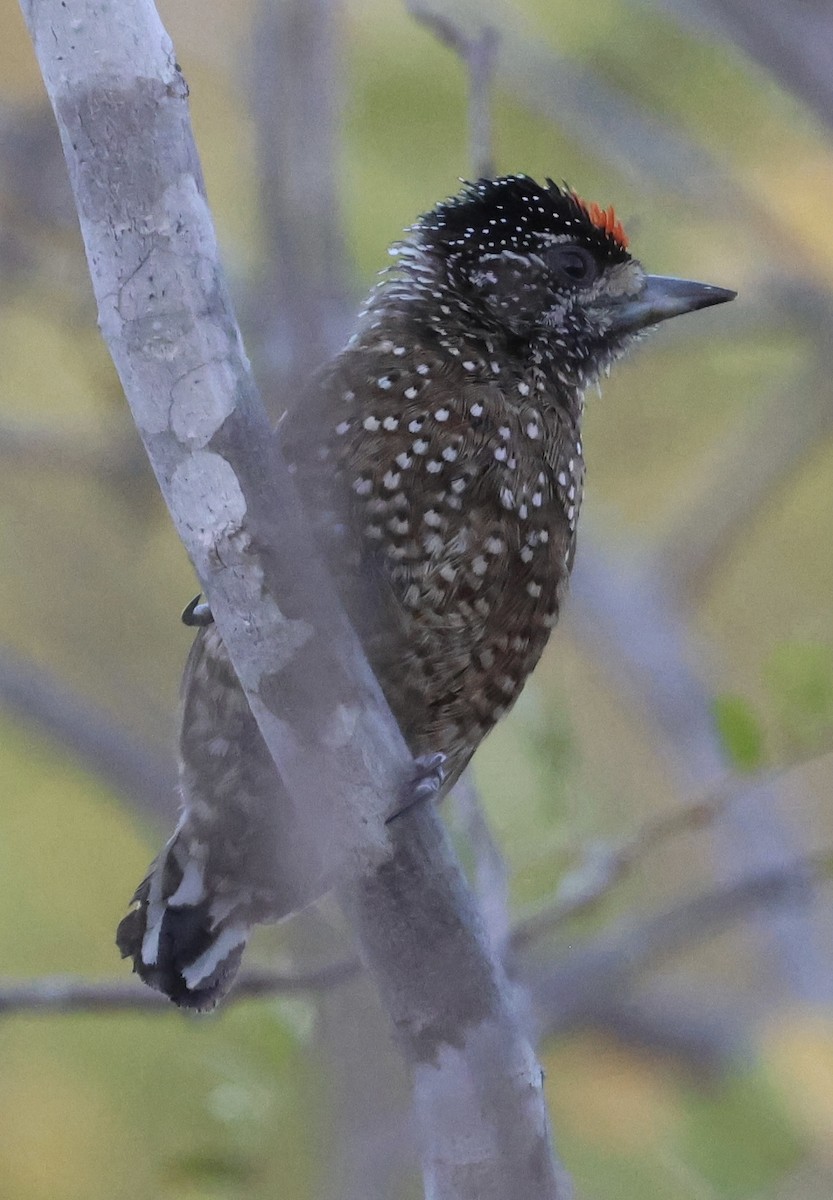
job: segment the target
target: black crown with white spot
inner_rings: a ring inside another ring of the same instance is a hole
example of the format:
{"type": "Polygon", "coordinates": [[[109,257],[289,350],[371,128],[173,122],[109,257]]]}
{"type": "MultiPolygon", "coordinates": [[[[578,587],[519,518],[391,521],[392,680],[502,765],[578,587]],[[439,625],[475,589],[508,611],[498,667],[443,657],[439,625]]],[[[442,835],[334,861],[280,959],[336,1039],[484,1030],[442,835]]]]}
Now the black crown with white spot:
{"type": "Polygon", "coordinates": [[[568,238],[590,249],[602,263],[628,262],[627,239],[613,212],[585,202],[567,187],[561,188],[549,178],[543,187],[526,175],[511,175],[467,184],[459,194],[438,204],[434,210],[422,216],[412,229],[424,247],[456,261],[474,260],[486,254],[507,251],[523,254],[533,252],[552,242],[553,238],[568,238]]]}

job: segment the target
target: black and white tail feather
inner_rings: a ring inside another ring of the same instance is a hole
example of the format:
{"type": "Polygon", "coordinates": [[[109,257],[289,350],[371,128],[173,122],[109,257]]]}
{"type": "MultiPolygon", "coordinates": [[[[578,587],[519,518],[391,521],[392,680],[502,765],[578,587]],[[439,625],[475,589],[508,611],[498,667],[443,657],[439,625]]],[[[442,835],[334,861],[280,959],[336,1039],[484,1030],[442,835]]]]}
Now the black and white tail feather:
{"type": "Polygon", "coordinates": [[[177,829],[134,894],[131,910],[118,926],[116,941],[123,957],[130,958],[139,977],[182,1007],[200,1011],[213,1009],[231,987],[253,924],[276,920],[300,908],[327,889],[320,876],[292,877],[292,862],[310,859],[292,852],[297,831],[285,825],[290,806],[276,801],[283,786],[214,625],[199,630],[183,677],[183,707],[179,747],[182,812],[177,829]]]}
{"type": "Polygon", "coordinates": [[[145,983],[169,996],[179,1006],[200,1011],[212,1009],[228,990],[235,976],[253,923],[244,906],[209,894],[205,882],[204,847],[188,835],[185,813],[173,835],[134,894],[131,910],[119,925],[116,939],[123,956],[133,958],[134,968],[145,983]]]}

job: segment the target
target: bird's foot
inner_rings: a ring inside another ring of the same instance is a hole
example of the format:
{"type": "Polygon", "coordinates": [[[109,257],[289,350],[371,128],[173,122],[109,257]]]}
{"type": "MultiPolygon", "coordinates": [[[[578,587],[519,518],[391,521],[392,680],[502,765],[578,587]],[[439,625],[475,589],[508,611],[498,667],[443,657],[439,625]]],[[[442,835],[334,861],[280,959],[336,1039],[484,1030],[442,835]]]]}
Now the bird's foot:
{"type": "Polygon", "coordinates": [[[181,622],[189,627],[204,627],[213,623],[213,615],[207,602],[201,603],[202,594],[200,593],[190,601],[181,614],[181,622]]]}
{"type": "Polygon", "coordinates": [[[446,754],[438,752],[420,756],[414,759],[414,772],[404,788],[399,806],[386,820],[387,825],[401,816],[415,806],[436,798],[441,792],[445,779],[446,754]]]}

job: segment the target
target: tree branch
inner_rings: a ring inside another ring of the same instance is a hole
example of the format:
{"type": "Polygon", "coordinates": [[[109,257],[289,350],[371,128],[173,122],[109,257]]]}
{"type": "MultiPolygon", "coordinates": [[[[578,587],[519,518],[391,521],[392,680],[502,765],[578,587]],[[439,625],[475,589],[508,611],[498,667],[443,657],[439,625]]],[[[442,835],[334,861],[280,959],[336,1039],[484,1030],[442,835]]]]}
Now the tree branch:
{"type": "Polygon", "coordinates": [[[163,750],[146,745],[114,721],[108,714],[85,699],[44,668],[6,650],[0,650],[0,705],[16,716],[33,723],[47,735],[55,739],[87,769],[96,774],[116,790],[127,795],[142,813],[159,821],[169,821],[175,810],[175,766],[171,755],[163,750]]]}
{"type": "MultiPolygon", "coordinates": [[[[19,983],[8,982],[0,983],[0,1017],[21,1014],[41,1015],[79,1013],[147,1012],[179,1014],[178,1010],[161,994],[143,986],[136,979],[125,982],[101,982],[61,976],[45,977],[19,983]]],[[[249,971],[242,974],[234,987],[233,996],[235,1001],[260,997],[329,989],[341,984],[359,973],[361,966],[358,959],[347,959],[313,970],[295,973],[275,971],[249,971]]]]}
{"type": "MultiPolygon", "coordinates": [[[[833,874],[833,848],[825,848],[778,868],[694,895],[665,911],[606,932],[579,947],[516,964],[517,975],[530,994],[542,1036],[559,1036],[583,1027],[610,1030],[621,1038],[681,1056],[694,1067],[716,1066],[732,1055],[740,1040],[737,1022],[727,1022],[725,1013],[705,1013],[701,1009],[657,993],[635,999],[632,985],[644,972],[670,956],[688,951],[753,913],[787,904],[806,888],[809,880],[828,881],[833,874]]],[[[163,998],[133,983],[91,982],[67,978],[47,978],[19,983],[0,983],[0,1015],[119,1011],[176,1013],[163,998]]],[[[354,979],[362,969],[358,959],[345,959],[305,972],[250,971],[241,976],[227,1003],[280,994],[328,990],[354,979]]]]}
{"type": "Polygon", "coordinates": [[[812,882],[829,880],[833,869],[833,850],[827,847],[816,853],[798,858],[778,868],[764,870],[701,893],[665,911],[642,920],[623,923],[621,927],[529,971],[529,984],[538,1006],[543,1032],[553,1035],[588,1026],[594,1026],[603,1021],[609,997],[626,998],[633,980],[646,970],[673,955],[692,948],[749,915],[770,909],[778,910],[804,895],[812,882]]]}
{"type": "Polygon", "coordinates": [[[511,950],[518,952],[539,938],[554,931],[576,916],[591,910],[605,899],[620,881],[644,860],[649,853],[664,841],[685,832],[704,828],[729,803],[738,790],[738,781],[734,779],[693,801],[669,812],[650,818],[637,830],[617,843],[598,842],[585,849],[581,862],[564,876],[552,901],[515,923],[511,935],[511,950]]]}
{"type": "Polygon", "coordinates": [[[503,856],[491,832],[471,771],[467,769],[449,797],[452,825],[457,827],[466,839],[473,858],[472,875],[476,895],[489,937],[498,954],[503,957],[510,931],[510,910],[508,870],[503,856]]]}
{"type": "Polygon", "coordinates": [[[9,420],[0,423],[0,459],[5,469],[30,469],[58,471],[70,474],[128,477],[146,469],[146,461],[140,450],[138,439],[114,435],[103,439],[98,432],[80,433],[74,430],[62,432],[40,423],[9,420]]]}
{"type": "Polygon", "coordinates": [[[90,0],[23,0],[22,5],[61,134],[105,336],[166,502],[203,585],[241,683],[280,772],[312,853],[324,850],[346,913],[388,1009],[411,1072],[424,1141],[423,1166],[427,1194],[438,1200],[551,1200],[565,1196],[552,1159],[541,1073],[514,1013],[511,990],[493,953],[436,811],[430,803],[418,806],[388,827],[384,822],[411,770],[406,748],[323,568],[315,557],[290,476],[275,450],[266,415],[258,399],[228,296],[187,113],[187,89],[151,0],[125,0],[118,7],[90,0]]]}
{"type": "Polygon", "coordinates": [[[252,320],[259,335],[259,355],[265,375],[261,382],[268,406],[278,415],[308,373],[336,351],[346,338],[351,312],[346,253],[338,194],[338,134],[344,103],[341,0],[260,0],[254,23],[250,72],[253,115],[257,137],[260,208],[265,249],[262,278],[256,281],[252,320]]]}
{"type": "Polygon", "coordinates": [[[699,23],[717,29],[722,36],[728,36],[768,70],[829,126],[833,127],[833,14],[826,4],[774,5],[768,0],[689,0],[660,0],[662,6],[676,12],[687,23],[699,23]]]}
{"type": "Polygon", "coordinates": [[[796,328],[810,342],[805,364],[797,378],[795,371],[732,429],[716,451],[712,467],[700,471],[701,484],[689,489],[684,502],[672,516],[648,557],[647,569],[666,581],[668,592],[689,605],[703,596],[732,548],[751,525],[765,519],[768,508],[779,501],[807,460],[833,433],[833,400],[830,383],[833,361],[828,344],[832,314],[831,295],[826,289],[807,285],[800,289],[773,288],[770,307],[758,319],[796,328]]]}
{"type": "Polygon", "coordinates": [[[741,776],[733,771],[699,796],[679,806],[649,817],[634,831],[616,842],[599,841],[583,849],[579,863],[564,875],[553,899],[529,915],[516,921],[511,931],[510,947],[517,953],[539,938],[553,932],[575,917],[584,914],[600,904],[623,879],[643,864],[648,855],[665,843],[685,833],[707,829],[735,801],[751,791],[762,797],[789,772],[813,761],[818,755],[793,761],[773,770],[762,771],[750,776],[741,776]]]}
{"type": "MultiPolygon", "coordinates": [[[[706,683],[706,648],[690,636],[656,580],[638,574],[619,557],[600,553],[589,533],[572,576],[573,603],[567,614],[567,623],[595,658],[604,659],[604,669],[628,697],[630,710],[641,707],[649,719],[655,744],[665,745],[669,764],[686,790],[710,788],[725,779],[728,765],[713,721],[710,690],[706,683]]],[[[833,993],[833,974],[825,945],[829,906],[813,899],[812,889],[805,889],[792,904],[785,904],[767,918],[767,962],[777,969],[781,991],[810,1003],[827,1003],[833,993]]],[[[735,878],[781,868],[797,858],[793,830],[773,799],[771,779],[754,778],[714,825],[714,840],[723,861],[720,870],[735,878]]]]}
{"type": "Polygon", "coordinates": [[[432,31],[439,41],[454,51],[464,63],[468,74],[469,160],[472,166],[474,179],[490,178],[495,174],[491,111],[491,93],[494,82],[500,36],[495,27],[485,24],[474,33],[467,34],[461,26],[442,13],[432,10],[416,0],[408,0],[405,7],[415,19],[432,31]]]}

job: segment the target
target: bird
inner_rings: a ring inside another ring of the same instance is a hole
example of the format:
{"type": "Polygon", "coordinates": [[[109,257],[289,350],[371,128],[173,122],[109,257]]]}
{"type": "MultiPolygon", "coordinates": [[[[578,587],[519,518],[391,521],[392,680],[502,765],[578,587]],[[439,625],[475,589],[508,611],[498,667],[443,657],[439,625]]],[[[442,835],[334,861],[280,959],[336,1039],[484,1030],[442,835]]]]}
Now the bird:
{"type": "MultiPolygon", "coordinates": [[[[535,667],[556,623],[574,562],[585,471],[582,423],[586,393],[647,330],[669,318],[734,299],[734,290],[645,273],[613,208],[587,202],[568,186],[515,174],[474,181],[418,218],[391,250],[392,260],[360,311],[347,345],[317,376],[278,426],[279,447],[294,475],[314,535],[409,749],[417,761],[442,762],[440,796],[452,788],[486,734],[508,712],[535,667]]],[[[205,607],[185,670],[179,747],[182,812],[176,831],[137,890],[116,942],[142,979],[186,1009],[209,1010],[229,991],[253,924],[278,919],[304,904],[304,881],[282,879],[281,868],[292,857],[275,826],[280,781],[209,612],[205,607]]]]}

